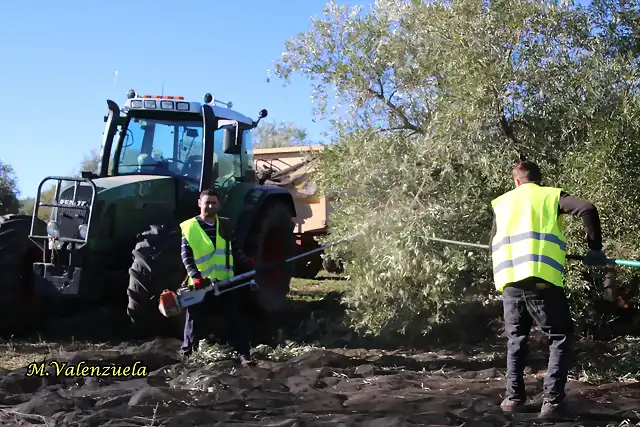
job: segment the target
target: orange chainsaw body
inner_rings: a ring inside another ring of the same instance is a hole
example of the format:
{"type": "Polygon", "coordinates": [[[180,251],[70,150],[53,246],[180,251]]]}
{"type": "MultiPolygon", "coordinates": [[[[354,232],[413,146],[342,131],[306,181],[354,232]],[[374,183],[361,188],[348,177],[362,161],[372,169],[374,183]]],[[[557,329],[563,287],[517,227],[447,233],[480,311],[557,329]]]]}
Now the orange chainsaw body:
{"type": "Polygon", "coordinates": [[[180,314],[182,310],[179,306],[177,296],[175,292],[168,290],[164,290],[159,297],[159,310],[165,317],[169,317],[174,316],[180,314]]]}

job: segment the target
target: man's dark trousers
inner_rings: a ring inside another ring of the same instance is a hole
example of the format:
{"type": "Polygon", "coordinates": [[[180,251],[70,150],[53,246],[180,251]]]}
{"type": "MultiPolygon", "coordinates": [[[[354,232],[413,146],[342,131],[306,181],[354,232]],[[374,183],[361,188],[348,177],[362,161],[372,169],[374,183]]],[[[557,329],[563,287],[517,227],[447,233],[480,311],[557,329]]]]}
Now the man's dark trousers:
{"type": "Polygon", "coordinates": [[[207,338],[212,331],[213,313],[219,314],[222,319],[224,330],[227,335],[227,342],[242,355],[249,358],[250,350],[250,343],[247,331],[245,318],[242,314],[240,301],[241,293],[237,291],[230,291],[216,297],[212,292],[208,293],[204,301],[189,308],[186,313],[183,344],[180,351],[184,355],[189,355],[198,344],[200,340],[207,338]]]}
{"type": "Polygon", "coordinates": [[[574,329],[568,302],[563,288],[548,283],[541,290],[535,285],[544,281],[528,279],[505,287],[502,294],[504,311],[505,334],[508,339],[507,348],[507,374],[506,397],[512,400],[525,402],[524,371],[528,354],[528,337],[534,321],[537,323],[550,340],[548,369],[544,382],[543,400],[558,403],[565,398],[565,386],[572,356],[571,335],[574,329]]]}

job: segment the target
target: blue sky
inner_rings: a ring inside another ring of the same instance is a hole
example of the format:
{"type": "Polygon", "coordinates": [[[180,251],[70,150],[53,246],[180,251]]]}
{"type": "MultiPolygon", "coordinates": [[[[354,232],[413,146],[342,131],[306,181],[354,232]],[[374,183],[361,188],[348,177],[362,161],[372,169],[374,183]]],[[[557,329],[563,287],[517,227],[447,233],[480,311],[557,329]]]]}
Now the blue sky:
{"type": "MultiPolygon", "coordinates": [[[[111,0],[107,2],[71,0],[61,2],[33,1],[4,1],[0,18],[0,43],[2,55],[0,70],[0,91],[4,101],[0,103],[0,160],[13,166],[19,179],[20,197],[35,196],[40,179],[48,175],[66,175],[75,171],[85,154],[100,147],[108,98],[122,104],[130,87],[141,93],[160,94],[164,80],[164,94],[181,96],[199,102],[207,91],[222,101],[232,101],[236,110],[255,118],[260,109],[267,108],[270,114],[266,120],[290,121],[307,128],[312,138],[319,138],[326,124],[312,122],[311,86],[300,77],[285,89],[277,78],[267,84],[265,71],[283,53],[285,41],[308,28],[311,16],[321,16],[324,0],[215,1],[191,0],[180,2],[166,0],[144,1],[111,0]]],[[[341,4],[367,4],[363,2],[339,0],[341,4]]]]}

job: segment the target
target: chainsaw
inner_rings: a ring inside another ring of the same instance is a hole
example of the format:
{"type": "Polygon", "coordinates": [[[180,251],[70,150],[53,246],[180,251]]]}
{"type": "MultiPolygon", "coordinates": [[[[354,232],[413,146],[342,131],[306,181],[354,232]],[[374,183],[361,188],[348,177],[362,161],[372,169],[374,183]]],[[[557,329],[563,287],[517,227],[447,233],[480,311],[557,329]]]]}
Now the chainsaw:
{"type": "Polygon", "coordinates": [[[323,250],[329,247],[360,237],[363,233],[357,233],[319,247],[310,251],[297,255],[280,262],[271,263],[245,273],[240,274],[228,279],[217,281],[206,280],[207,285],[201,289],[196,289],[191,286],[182,286],[176,292],[166,289],[160,294],[158,308],[163,316],[169,317],[178,315],[191,306],[201,303],[211,291],[216,296],[244,287],[248,287],[252,290],[256,290],[259,287],[254,278],[257,273],[289,263],[323,250]]]}

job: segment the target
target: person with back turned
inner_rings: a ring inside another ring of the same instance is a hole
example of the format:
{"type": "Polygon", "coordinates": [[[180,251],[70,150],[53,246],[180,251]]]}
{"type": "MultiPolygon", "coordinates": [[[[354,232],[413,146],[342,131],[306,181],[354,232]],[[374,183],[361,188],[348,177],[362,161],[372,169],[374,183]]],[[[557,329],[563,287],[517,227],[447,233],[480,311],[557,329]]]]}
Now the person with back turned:
{"type": "MultiPolygon", "coordinates": [[[[244,269],[250,270],[255,268],[255,262],[235,246],[234,230],[229,219],[218,215],[220,208],[219,195],[213,190],[203,190],[197,203],[201,211],[200,215],[182,222],[180,226],[182,233],[182,260],[188,275],[188,285],[200,289],[206,286],[208,281],[218,281],[232,278],[239,263],[244,269]]],[[[204,301],[188,308],[186,315],[183,344],[180,351],[183,356],[189,356],[201,340],[207,336],[210,329],[207,320],[212,311],[218,309],[221,313],[230,336],[229,342],[239,354],[241,364],[253,364],[250,355],[250,344],[239,299],[242,294],[236,291],[231,291],[218,296],[208,293],[204,301]]]]}
{"type": "Polygon", "coordinates": [[[534,320],[550,339],[548,369],[544,380],[543,399],[540,418],[562,412],[565,408],[565,386],[572,355],[571,335],[574,327],[567,298],[564,290],[563,277],[566,253],[566,240],[559,222],[559,216],[565,214],[581,217],[585,225],[589,250],[586,261],[592,264],[605,257],[602,247],[601,226],[598,211],[593,204],[571,196],[561,189],[542,186],[542,177],[539,167],[533,162],[522,159],[513,166],[512,172],[516,188],[504,194],[492,201],[494,219],[491,235],[492,259],[495,285],[498,292],[502,292],[507,353],[506,395],[500,406],[504,412],[513,412],[521,408],[526,402],[524,371],[528,350],[527,341],[534,320]]]}

